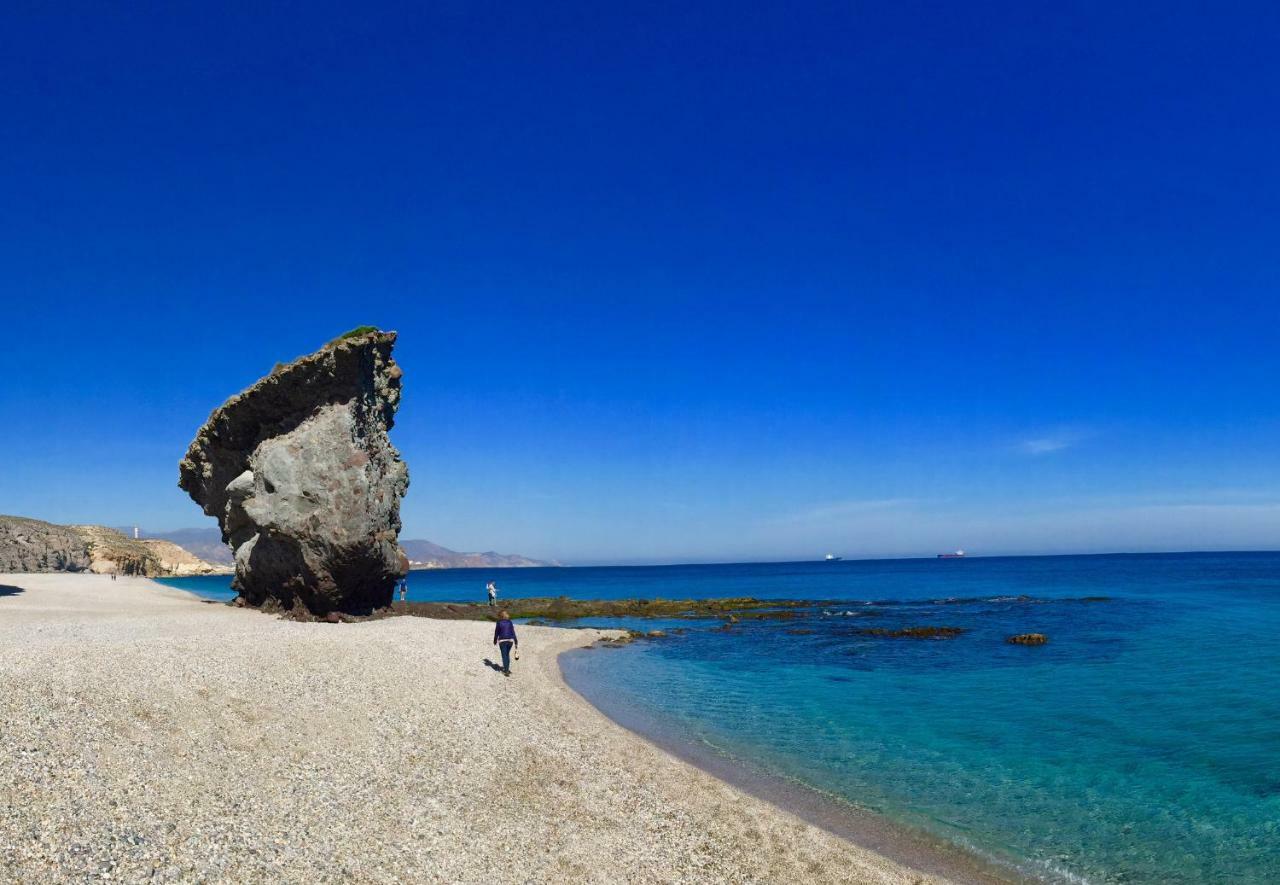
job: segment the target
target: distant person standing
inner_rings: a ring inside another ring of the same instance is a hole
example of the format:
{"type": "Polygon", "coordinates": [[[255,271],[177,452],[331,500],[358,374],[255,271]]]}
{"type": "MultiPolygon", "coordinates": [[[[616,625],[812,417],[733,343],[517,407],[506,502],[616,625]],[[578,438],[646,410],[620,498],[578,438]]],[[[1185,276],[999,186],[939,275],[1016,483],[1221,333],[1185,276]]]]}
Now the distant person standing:
{"type": "Polygon", "coordinates": [[[510,660],[513,647],[518,648],[518,641],[514,627],[507,611],[501,611],[497,622],[495,626],[494,643],[499,646],[502,660],[502,670],[505,676],[510,676],[510,660]]]}
{"type": "Polygon", "coordinates": [[[490,607],[496,607],[497,590],[495,582],[492,581],[488,582],[486,587],[488,596],[488,603],[490,607]]]}
{"type": "Polygon", "coordinates": [[[407,578],[402,578],[399,584],[400,602],[406,602],[407,594],[407,578]]]}

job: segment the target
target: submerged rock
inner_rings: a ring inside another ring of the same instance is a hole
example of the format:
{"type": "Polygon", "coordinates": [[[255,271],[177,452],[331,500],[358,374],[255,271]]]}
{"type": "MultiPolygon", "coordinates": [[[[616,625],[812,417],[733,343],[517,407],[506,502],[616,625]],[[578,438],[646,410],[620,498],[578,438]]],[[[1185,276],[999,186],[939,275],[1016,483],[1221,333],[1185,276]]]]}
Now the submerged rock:
{"type": "Polygon", "coordinates": [[[1010,636],[1006,641],[1006,643],[1024,645],[1042,645],[1047,643],[1047,636],[1040,633],[1029,633],[1010,636]]]}
{"type": "Polygon", "coordinates": [[[180,466],[179,484],[221,527],[224,541],[234,549],[235,577],[232,584],[247,604],[323,616],[333,611],[363,613],[391,604],[393,586],[408,564],[397,545],[400,500],[408,486],[408,470],[387,436],[400,400],[402,372],[391,357],[396,333],[361,329],[271,373],[215,410],[196,436],[180,466]]]}
{"type": "Polygon", "coordinates": [[[863,635],[894,638],[940,639],[955,638],[964,632],[963,628],[944,626],[925,626],[921,627],[910,627],[901,629],[871,628],[857,631],[863,635]]]}

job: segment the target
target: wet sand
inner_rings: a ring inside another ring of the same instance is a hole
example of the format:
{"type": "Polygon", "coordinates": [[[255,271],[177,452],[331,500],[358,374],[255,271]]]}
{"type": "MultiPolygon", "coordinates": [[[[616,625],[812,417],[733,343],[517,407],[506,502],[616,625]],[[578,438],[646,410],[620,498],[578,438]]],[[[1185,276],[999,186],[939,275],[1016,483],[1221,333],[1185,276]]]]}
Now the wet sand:
{"type": "Polygon", "coordinates": [[[57,574],[0,576],[0,879],[33,882],[110,878],[118,881],[757,882],[943,882],[832,834],[680,760],[608,719],[562,682],[556,656],[606,635],[605,631],[520,627],[523,657],[510,679],[494,671],[491,625],[401,617],[354,624],[301,624],[199,600],[147,580],[57,574]]]}

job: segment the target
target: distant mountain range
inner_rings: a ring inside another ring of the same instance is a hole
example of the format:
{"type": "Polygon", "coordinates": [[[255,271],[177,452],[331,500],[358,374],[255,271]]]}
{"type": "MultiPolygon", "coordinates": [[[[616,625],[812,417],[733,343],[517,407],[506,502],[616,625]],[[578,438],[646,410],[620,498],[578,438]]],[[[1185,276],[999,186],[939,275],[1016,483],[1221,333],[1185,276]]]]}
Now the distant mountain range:
{"type": "MultiPolygon", "coordinates": [[[[500,554],[495,552],[469,553],[455,551],[426,540],[400,540],[401,546],[410,560],[411,568],[495,568],[556,566],[560,563],[539,560],[513,554],[500,554]]],[[[193,528],[162,532],[141,531],[140,537],[168,540],[203,560],[220,565],[234,565],[233,553],[222,541],[218,528],[193,528]]],[[[132,537],[132,527],[119,530],[132,537]]]]}
{"type": "Polygon", "coordinates": [[[491,551],[476,553],[466,553],[454,551],[426,540],[401,540],[400,544],[409,558],[412,568],[494,568],[558,566],[559,562],[538,560],[515,554],[501,554],[491,551]]]}

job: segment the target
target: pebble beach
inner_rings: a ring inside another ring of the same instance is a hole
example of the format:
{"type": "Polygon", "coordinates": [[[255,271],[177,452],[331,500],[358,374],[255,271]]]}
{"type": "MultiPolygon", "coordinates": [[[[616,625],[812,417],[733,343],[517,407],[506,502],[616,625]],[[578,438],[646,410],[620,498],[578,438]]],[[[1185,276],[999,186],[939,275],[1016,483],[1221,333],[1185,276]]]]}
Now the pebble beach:
{"type": "Polygon", "coordinates": [[[556,655],[603,638],[607,631],[520,627],[522,658],[508,679],[485,663],[496,658],[490,624],[402,617],[348,624],[298,623],[202,600],[144,579],[71,574],[0,574],[0,881],[401,882],[798,882],[931,883],[941,881],[819,829],[666,753],[609,720],[563,684],[556,655]]]}

